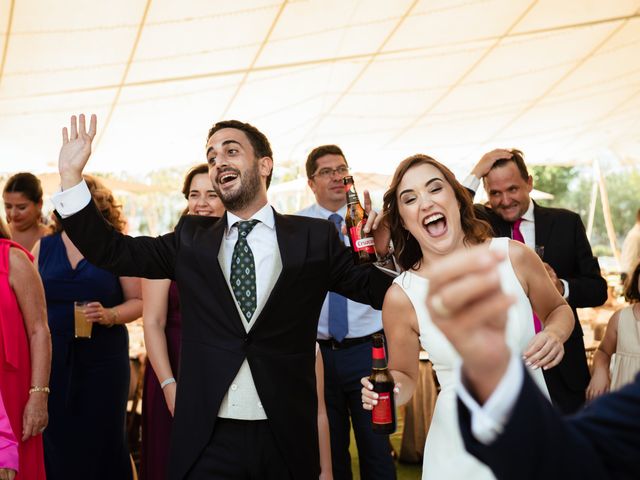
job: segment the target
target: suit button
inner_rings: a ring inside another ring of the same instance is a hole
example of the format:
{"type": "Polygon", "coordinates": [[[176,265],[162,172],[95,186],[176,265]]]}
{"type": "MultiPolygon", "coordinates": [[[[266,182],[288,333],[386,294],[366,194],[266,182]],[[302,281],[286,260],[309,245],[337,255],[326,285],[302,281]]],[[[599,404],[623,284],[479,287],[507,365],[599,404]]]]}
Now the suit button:
{"type": "Polygon", "coordinates": [[[246,335],[244,338],[244,341],[245,345],[250,345],[252,342],[252,337],[250,335],[246,335]]]}

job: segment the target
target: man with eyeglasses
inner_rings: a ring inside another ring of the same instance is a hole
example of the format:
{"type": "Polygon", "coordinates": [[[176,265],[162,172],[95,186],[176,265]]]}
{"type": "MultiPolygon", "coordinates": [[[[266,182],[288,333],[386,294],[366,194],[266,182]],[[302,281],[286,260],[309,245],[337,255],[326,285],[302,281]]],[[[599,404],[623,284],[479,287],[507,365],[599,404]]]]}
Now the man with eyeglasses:
{"type": "MultiPolygon", "coordinates": [[[[351,301],[331,291],[326,298],[320,314],[317,336],[324,362],[325,399],[330,429],[333,475],[335,480],[352,479],[351,462],[349,451],[350,435],[350,418],[353,425],[358,451],[360,467],[360,478],[373,479],[396,479],[388,436],[372,433],[370,413],[361,408],[360,379],[370,374],[372,366],[371,355],[371,335],[382,331],[381,313],[367,305],[351,301]]],[[[343,179],[350,171],[342,150],[337,145],[323,145],[312,150],[306,161],[306,170],[309,186],[315,195],[316,203],[297,213],[304,216],[327,219],[333,222],[342,236],[342,227],[346,213],[346,197],[343,179]]],[[[348,237],[344,235],[344,240],[348,245],[348,237]]]]}

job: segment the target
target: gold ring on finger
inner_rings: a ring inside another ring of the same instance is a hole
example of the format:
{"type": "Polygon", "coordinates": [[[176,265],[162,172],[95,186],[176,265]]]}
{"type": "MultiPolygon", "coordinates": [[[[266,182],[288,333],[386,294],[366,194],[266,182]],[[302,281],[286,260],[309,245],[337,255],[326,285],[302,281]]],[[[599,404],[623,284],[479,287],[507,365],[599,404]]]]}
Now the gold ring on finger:
{"type": "Polygon", "coordinates": [[[443,317],[450,317],[451,313],[450,309],[445,306],[442,297],[438,294],[434,294],[431,298],[431,306],[433,310],[438,316],[443,317]]]}

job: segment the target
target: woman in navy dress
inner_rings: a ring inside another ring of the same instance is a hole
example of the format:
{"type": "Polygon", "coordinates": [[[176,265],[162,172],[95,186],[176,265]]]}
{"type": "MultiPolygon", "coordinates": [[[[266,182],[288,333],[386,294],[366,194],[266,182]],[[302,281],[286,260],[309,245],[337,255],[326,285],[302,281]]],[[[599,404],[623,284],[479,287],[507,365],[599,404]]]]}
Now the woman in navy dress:
{"type": "MultiPolygon", "coordinates": [[[[166,479],[170,435],[175,402],[176,386],[180,350],[181,322],[178,291],[175,281],[165,280],[150,280],[144,279],[142,283],[144,304],[144,327],[145,343],[149,359],[145,371],[142,414],[142,449],[140,475],[142,480],[166,479]]],[[[201,164],[191,169],[186,175],[182,191],[189,204],[183,214],[199,215],[221,217],[224,213],[224,207],[213,189],[206,164],[201,164]]]]}
{"type": "MultiPolygon", "coordinates": [[[[142,304],[139,279],[118,277],[87,262],[61,229],[57,221],[55,234],[43,238],[34,250],[45,289],[49,326],[51,331],[53,348],[49,405],[49,424],[44,434],[45,466],[48,480],[77,478],[97,480],[132,479],[132,473],[125,429],[126,409],[130,374],[127,330],[124,324],[141,316],[142,304]],[[85,310],[88,321],[93,322],[91,338],[74,338],[74,301],[91,301],[85,310]]],[[[116,204],[111,192],[93,177],[84,176],[92,197],[108,222],[121,231],[126,227],[120,206],[116,204]]]]}

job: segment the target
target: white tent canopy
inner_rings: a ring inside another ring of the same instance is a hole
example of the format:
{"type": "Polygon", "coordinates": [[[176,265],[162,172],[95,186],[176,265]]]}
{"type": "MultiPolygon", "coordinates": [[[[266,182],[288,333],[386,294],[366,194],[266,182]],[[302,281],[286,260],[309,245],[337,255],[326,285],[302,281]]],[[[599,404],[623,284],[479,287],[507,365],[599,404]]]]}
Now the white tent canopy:
{"type": "Polygon", "coordinates": [[[93,112],[99,115],[99,134],[91,171],[141,171],[203,161],[206,133],[212,122],[231,117],[254,123],[271,138],[279,175],[287,165],[298,173],[309,150],[322,143],[339,143],[355,170],[390,173],[400,159],[417,152],[430,153],[463,174],[484,151],[498,146],[522,148],[530,163],[587,163],[605,150],[624,158],[640,158],[640,0],[353,0],[235,0],[112,0],[106,3],[77,0],[0,0],[0,172],[55,170],[61,129],[73,112],[93,112]]]}

